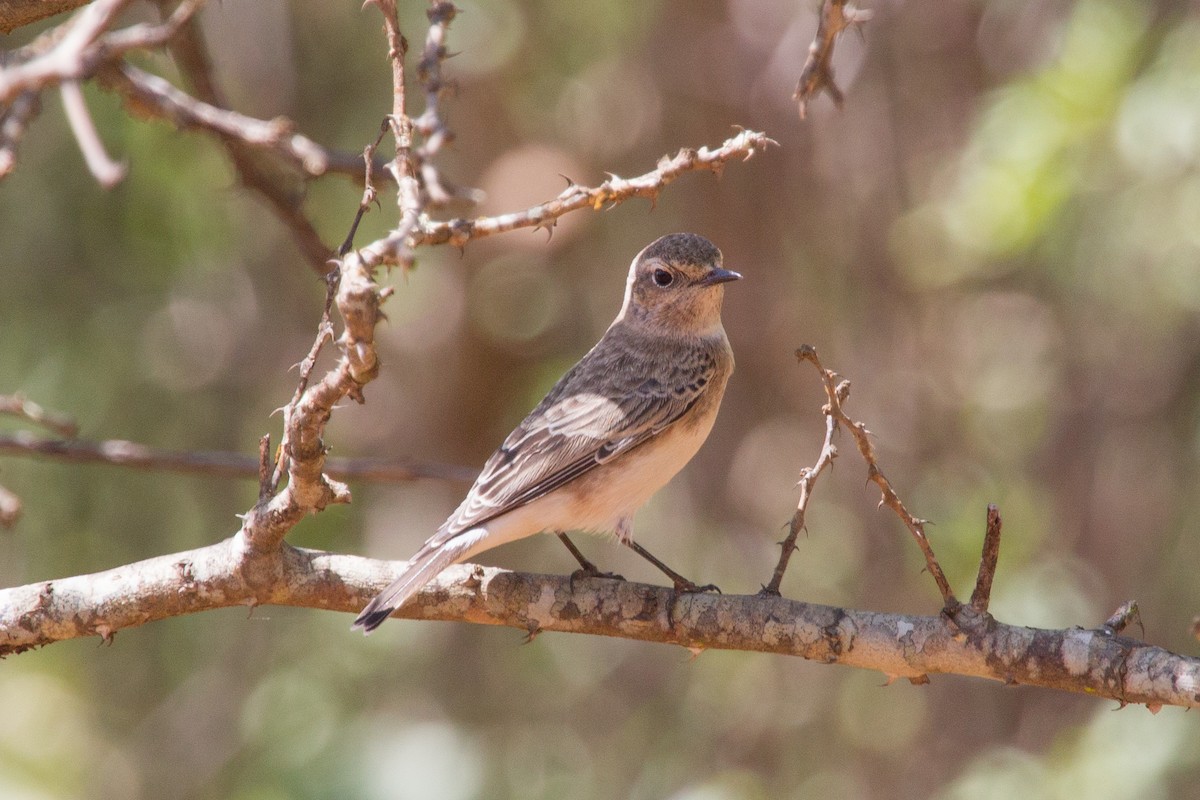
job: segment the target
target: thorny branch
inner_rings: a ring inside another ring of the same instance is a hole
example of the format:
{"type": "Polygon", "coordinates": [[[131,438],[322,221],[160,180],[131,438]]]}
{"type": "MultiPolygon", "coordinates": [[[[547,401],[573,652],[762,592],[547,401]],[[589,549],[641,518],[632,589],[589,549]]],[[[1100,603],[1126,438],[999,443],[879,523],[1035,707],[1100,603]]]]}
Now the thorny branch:
{"type": "Polygon", "coordinates": [[[821,410],[851,432],[860,453],[867,464],[869,479],[876,483],[881,492],[880,504],[888,506],[899,516],[909,530],[925,557],[927,568],[937,585],[948,613],[955,614],[960,604],[955,597],[926,537],[924,527],[927,522],[912,515],[903,504],[879,466],[869,432],[863,423],[851,419],[844,411],[841,404],[841,398],[848,395],[849,387],[848,382],[838,383],[838,376],[833,372],[824,368],[814,348],[805,344],[796,351],[797,360],[810,362],[818,369],[829,402],[821,410]]]}
{"type": "MultiPolygon", "coordinates": [[[[336,404],[346,397],[363,402],[363,388],[378,374],[379,364],[374,342],[374,329],[381,316],[379,307],[383,298],[373,275],[374,266],[353,250],[335,264],[336,277],[331,275],[326,303],[327,312],[332,300],[344,323],[338,342],[341,355],[336,364],[315,385],[307,385],[311,363],[304,367],[296,396],[284,409],[284,432],[277,469],[287,471],[287,485],[271,497],[263,497],[247,515],[237,536],[249,557],[281,552],[284,536],[303,516],[323,509],[327,504],[350,502],[349,488],[325,474],[326,449],[321,436],[336,404]]],[[[393,77],[393,106],[389,120],[396,142],[396,156],[388,167],[396,179],[401,218],[391,255],[404,264],[412,256],[402,253],[409,230],[415,225],[422,206],[409,161],[412,127],[406,112],[404,54],[408,46],[399,30],[394,0],[377,0],[383,16],[393,77]]],[[[266,563],[261,579],[267,584],[279,579],[280,562],[266,563]]],[[[309,356],[313,359],[330,331],[323,322],[309,356]]]]}
{"type": "Polygon", "coordinates": [[[332,151],[296,131],[291,120],[284,118],[261,120],[204,102],[180,90],[164,79],[126,63],[102,70],[99,74],[101,85],[121,94],[132,113],[163,119],[181,130],[201,129],[239,140],[249,146],[271,149],[313,179],[334,171],[358,177],[363,173],[357,156],[332,151]]]}
{"type": "MultiPolygon", "coordinates": [[[[826,432],[821,451],[814,466],[802,468],[798,486],[800,491],[797,508],[790,523],[788,535],[781,544],[782,551],[770,581],[762,590],[764,594],[776,596],[780,595],[780,587],[792,554],[796,551],[796,541],[800,532],[804,530],[806,513],[817,479],[824,469],[832,464],[839,452],[833,442],[833,437],[838,427],[835,417],[826,413],[826,432]]],[[[845,382],[837,389],[846,391],[839,397],[843,402],[848,395],[849,384],[845,382]]]]}
{"type": "Polygon", "coordinates": [[[742,130],[715,148],[682,149],[673,156],[664,156],[653,170],[629,179],[613,175],[598,186],[588,187],[573,182],[555,199],[519,212],[470,220],[460,219],[423,224],[410,238],[411,246],[446,244],[460,247],[472,240],[521,228],[553,228],[558,218],[571,211],[586,208],[599,210],[633,198],[642,198],[655,202],[664,187],[686,172],[707,170],[719,175],[731,159],[748,160],[757,153],[777,143],[761,132],[742,130]]]}
{"type": "Polygon", "coordinates": [[[832,59],[837,40],[846,29],[859,26],[871,19],[872,11],[857,8],[844,0],[824,0],[819,18],[816,36],[809,49],[809,53],[792,98],[797,101],[800,118],[806,118],[808,101],[824,90],[840,108],[844,96],[833,78],[832,59]]]}

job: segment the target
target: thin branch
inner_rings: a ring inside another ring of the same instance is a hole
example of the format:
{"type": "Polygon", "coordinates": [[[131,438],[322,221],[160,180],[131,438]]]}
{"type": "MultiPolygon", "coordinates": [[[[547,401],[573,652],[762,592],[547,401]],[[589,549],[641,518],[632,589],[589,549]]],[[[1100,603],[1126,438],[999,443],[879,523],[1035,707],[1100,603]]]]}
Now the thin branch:
{"type": "Polygon", "coordinates": [[[274,470],[265,491],[260,493],[259,503],[266,503],[277,490],[283,475],[289,468],[290,437],[295,430],[294,426],[285,422],[294,419],[299,405],[309,384],[310,377],[325,342],[333,340],[334,332],[331,317],[331,312],[340,280],[340,271],[334,268],[326,276],[326,296],[322,315],[314,342],[309,352],[299,364],[299,379],[293,397],[282,410],[285,420],[284,433],[274,470]]]}
{"type": "Polygon", "coordinates": [[[920,548],[925,558],[927,567],[943,598],[946,611],[953,614],[959,609],[960,603],[955,597],[926,537],[924,527],[927,522],[912,515],[904,505],[879,467],[874,448],[870,440],[870,433],[862,422],[853,421],[843,410],[839,398],[850,390],[847,382],[844,388],[836,383],[838,376],[833,372],[824,368],[814,348],[806,344],[795,352],[799,361],[809,361],[818,369],[829,402],[827,413],[832,415],[838,423],[847,427],[853,436],[860,453],[867,464],[869,479],[876,483],[881,492],[880,504],[888,506],[901,518],[920,548]]]}
{"type": "MultiPolygon", "coordinates": [[[[737,158],[746,161],[775,142],[760,132],[742,130],[716,148],[682,149],[673,156],[660,159],[655,169],[636,177],[625,179],[614,175],[595,188],[572,183],[555,199],[522,211],[491,217],[424,222],[409,238],[410,246],[445,244],[461,247],[471,240],[521,228],[551,228],[558,218],[572,211],[588,208],[598,211],[633,198],[643,198],[655,202],[664,187],[686,172],[707,170],[719,175],[730,160],[737,158]]],[[[383,264],[382,253],[376,257],[383,264]]]]}
{"type": "MultiPolygon", "coordinates": [[[[374,329],[380,318],[381,294],[373,276],[373,266],[357,250],[334,262],[338,277],[334,302],[345,326],[338,340],[341,357],[319,382],[301,390],[300,396],[285,408],[280,463],[287,468],[288,484],[270,499],[261,499],[244,518],[238,537],[254,553],[266,556],[281,549],[285,535],[305,516],[321,510],[329,504],[350,502],[349,487],[325,474],[326,450],[322,436],[336,404],[346,397],[364,403],[363,388],[378,375],[379,363],[374,341],[374,329]]],[[[388,165],[397,181],[401,223],[393,234],[398,237],[388,254],[396,263],[411,264],[411,253],[404,244],[420,213],[420,200],[408,160],[411,124],[406,117],[403,55],[407,45],[399,31],[394,0],[376,0],[383,14],[393,72],[393,106],[390,120],[396,141],[396,158],[388,165]]],[[[320,331],[314,349],[319,348],[324,331],[320,331]]]]}
{"type": "Polygon", "coordinates": [[[69,125],[90,172],[101,187],[111,189],[123,180],[127,171],[126,165],[111,159],[106,151],[93,122],[84,97],[80,83],[74,79],[63,83],[59,88],[69,125]]]}
{"type": "Polygon", "coordinates": [[[992,586],[998,563],[1002,524],[1002,520],[996,505],[990,503],[987,509],[986,526],[980,565],[977,575],[976,584],[970,601],[971,605],[977,612],[984,613],[988,611],[992,586]]]}
{"type": "MultiPolygon", "coordinates": [[[[929,674],[954,674],[1084,693],[1121,702],[1200,708],[1200,660],[1129,639],[1082,629],[1042,630],[967,619],[952,624],[942,616],[919,617],[844,609],[758,595],[676,595],[671,589],[638,583],[580,579],[514,572],[461,564],[445,571],[396,616],[510,626],[526,633],[580,633],[678,645],[697,651],[712,649],[775,653],[872,670],[922,683],[929,674]]],[[[0,590],[0,657],[72,638],[98,636],[108,642],[118,630],[180,615],[230,606],[284,605],[354,612],[398,575],[404,564],[287,547],[265,554],[249,549],[240,534],[208,547],[159,557],[98,573],[0,590]]]]}
{"type": "MultiPolygon", "coordinates": [[[[788,535],[781,544],[782,551],[770,582],[761,590],[765,594],[778,596],[783,578],[791,557],[796,548],[796,541],[800,532],[805,528],[806,511],[812,496],[812,491],[820,474],[831,465],[839,453],[832,440],[837,427],[837,421],[831,414],[825,413],[826,433],[820,454],[813,467],[806,467],[801,470],[798,486],[800,490],[799,499],[796,510],[791,521],[788,535]]],[[[846,396],[839,398],[844,401],[846,396]]]]}
{"type": "Polygon", "coordinates": [[[351,154],[337,153],[296,132],[293,121],[282,117],[271,120],[262,120],[205,102],[179,89],[166,80],[127,63],[100,72],[101,85],[122,95],[133,113],[162,119],[181,129],[199,129],[234,138],[249,146],[269,149],[312,177],[319,177],[336,168],[356,175],[362,174],[362,168],[351,154]]]}
{"type": "Polygon", "coordinates": [[[816,36],[809,49],[808,57],[802,71],[793,97],[798,103],[798,108],[801,119],[806,117],[808,102],[821,91],[828,93],[838,107],[842,106],[843,96],[833,77],[832,58],[837,40],[846,29],[858,26],[871,19],[872,11],[857,8],[844,0],[825,0],[822,5],[816,36]]]}
{"type": "Polygon", "coordinates": [[[483,199],[483,193],[478,190],[446,184],[433,160],[443,147],[453,141],[454,136],[441,117],[441,97],[457,88],[454,83],[445,79],[442,73],[443,62],[449,57],[446,44],[449,26],[459,11],[454,4],[443,0],[431,0],[427,16],[430,23],[418,68],[418,77],[425,91],[425,107],[421,115],[413,121],[414,127],[420,134],[423,141],[414,154],[419,171],[426,204],[432,208],[443,208],[456,203],[476,204],[483,199]]]}
{"type": "MultiPolygon", "coordinates": [[[[101,464],[135,469],[171,472],[229,478],[258,479],[260,462],[257,457],[236,452],[163,450],[123,440],[84,441],[41,438],[24,431],[10,434],[0,434],[0,455],[38,457],[68,462],[101,464]]],[[[433,479],[468,483],[476,477],[476,471],[462,466],[432,462],[421,462],[398,458],[356,458],[331,456],[326,459],[325,470],[336,479],[383,483],[395,483],[423,479],[433,479]]]]}
{"type": "Polygon", "coordinates": [[[378,194],[374,184],[375,171],[374,166],[375,152],[390,128],[386,120],[380,127],[380,131],[375,140],[364,148],[362,159],[364,166],[363,184],[364,188],[360,203],[348,233],[342,244],[337,251],[338,257],[344,257],[351,251],[358,228],[363,218],[373,205],[379,206],[378,194]]]}
{"type": "Polygon", "coordinates": [[[400,217],[398,225],[387,238],[376,241],[385,243],[389,250],[389,263],[397,264],[406,270],[411,267],[414,258],[409,240],[411,232],[416,228],[425,205],[413,161],[413,124],[407,112],[405,55],[409,46],[399,27],[395,0],[374,0],[383,15],[385,32],[388,43],[388,57],[392,67],[393,85],[393,108],[387,120],[395,142],[395,157],[387,166],[397,184],[397,203],[400,217]]]}
{"type": "Polygon", "coordinates": [[[0,395],[0,414],[12,415],[31,422],[68,438],[74,437],[78,430],[78,426],[72,418],[64,414],[46,409],[34,402],[27,399],[23,394],[18,393],[13,395],[0,395]]]}
{"type": "Polygon", "coordinates": [[[1101,630],[1112,636],[1123,632],[1128,625],[1135,621],[1141,626],[1140,610],[1136,601],[1127,601],[1117,608],[1101,626],[1101,630]]]}

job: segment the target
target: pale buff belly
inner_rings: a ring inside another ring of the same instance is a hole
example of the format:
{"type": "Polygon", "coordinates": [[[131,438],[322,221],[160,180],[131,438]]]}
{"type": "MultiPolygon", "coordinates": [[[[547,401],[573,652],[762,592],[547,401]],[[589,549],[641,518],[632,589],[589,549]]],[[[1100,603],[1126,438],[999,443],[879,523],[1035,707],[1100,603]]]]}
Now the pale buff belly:
{"type": "Polygon", "coordinates": [[[692,409],[702,413],[702,418],[678,424],[647,443],[610,463],[602,465],[573,482],[545,496],[486,523],[487,534],[458,560],[466,560],[482,551],[541,532],[576,531],[629,534],[629,524],[634,513],[693,457],[708,436],[717,415],[714,407],[708,414],[706,409],[692,409]]]}

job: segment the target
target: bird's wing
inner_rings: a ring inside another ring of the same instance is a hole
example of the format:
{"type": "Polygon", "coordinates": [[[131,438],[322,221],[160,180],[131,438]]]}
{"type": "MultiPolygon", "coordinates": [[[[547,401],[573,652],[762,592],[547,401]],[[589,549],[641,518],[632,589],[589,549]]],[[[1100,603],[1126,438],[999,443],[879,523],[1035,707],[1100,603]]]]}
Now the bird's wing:
{"type": "Polygon", "coordinates": [[[652,359],[653,368],[645,368],[645,352],[633,363],[642,362],[642,369],[631,369],[632,364],[607,352],[606,365],[594,360],[598,347],[562,378],[537,408],[512,433],[488,461],[470,493],[434,538],[450,537],[528,503],[653,438],[681,418],[701,398],[716,370],[716,355],[704,349],[681,357],[652,359]]]}

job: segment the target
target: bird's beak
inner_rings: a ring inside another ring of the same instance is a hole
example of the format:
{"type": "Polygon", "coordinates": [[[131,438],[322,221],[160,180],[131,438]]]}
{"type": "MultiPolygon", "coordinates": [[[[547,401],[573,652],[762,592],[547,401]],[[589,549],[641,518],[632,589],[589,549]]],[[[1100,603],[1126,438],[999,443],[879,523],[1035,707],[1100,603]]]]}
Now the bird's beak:
{"type": "Polygon", "coordinates": [[[743,277],[740,273],[722,268],[716,268],[703,277],[698,283],[703,286],[709,286],[721,283],[739,280],[743,277]]]}

